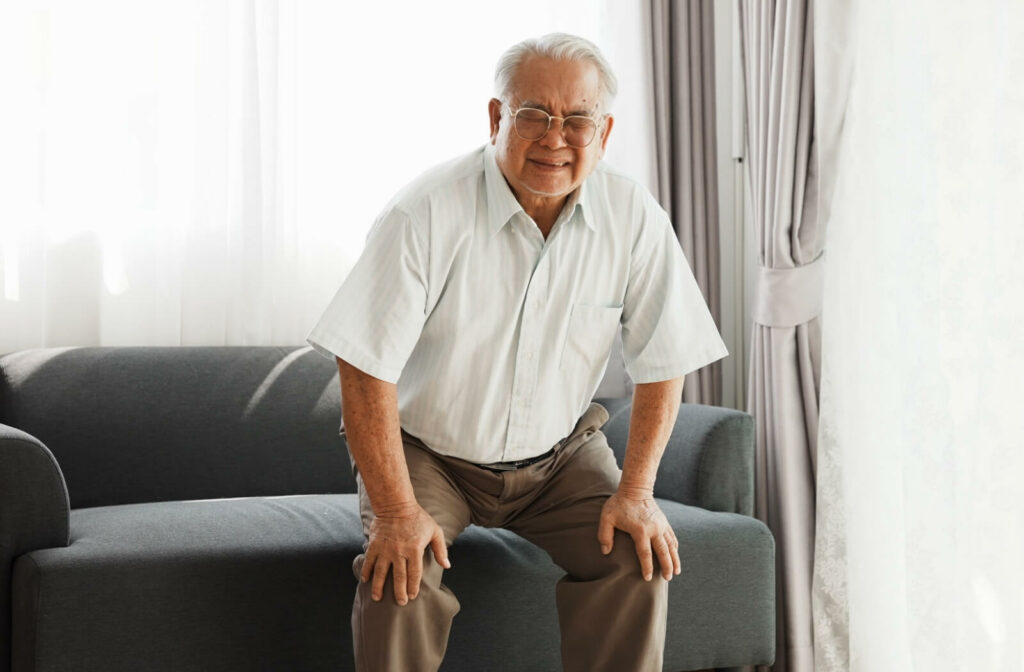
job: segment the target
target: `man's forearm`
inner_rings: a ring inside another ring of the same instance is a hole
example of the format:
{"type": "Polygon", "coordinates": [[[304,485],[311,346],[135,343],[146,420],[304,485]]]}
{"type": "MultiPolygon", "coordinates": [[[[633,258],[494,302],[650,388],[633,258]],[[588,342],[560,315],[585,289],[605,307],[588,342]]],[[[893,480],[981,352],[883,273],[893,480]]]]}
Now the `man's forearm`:
{"type": "Polygon", "coordinates": [[[653,383],[637,384],[634,391],[629,434],[619,490],[625,493],[652,493],[660,460],[670,437],[679,409],[684,381],[684,376],[675,379],[653,383]]]}
{"type": "Polygon", "coordinates": [[[397,386],[373,377],[338,358],[344,425],[348,447],[359,470],[376,516],[402,512],[417,504],[404,455],[397,405],[397,386]]]}

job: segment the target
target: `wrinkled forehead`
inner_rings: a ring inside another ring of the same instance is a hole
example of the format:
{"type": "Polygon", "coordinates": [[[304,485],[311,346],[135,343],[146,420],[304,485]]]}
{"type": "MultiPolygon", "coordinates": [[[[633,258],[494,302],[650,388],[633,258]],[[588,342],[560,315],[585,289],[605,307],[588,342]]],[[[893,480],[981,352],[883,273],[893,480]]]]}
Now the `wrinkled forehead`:
{"type": "Polygon", "coordinates": [[[602,103],[599,71],[593,63],[583,61],[553,60],[541,57],[533,57],[524,61],[518,69],[512,81],[511,99],[518,106],[538,107],[554,114],[594,114],[602,103]]]}

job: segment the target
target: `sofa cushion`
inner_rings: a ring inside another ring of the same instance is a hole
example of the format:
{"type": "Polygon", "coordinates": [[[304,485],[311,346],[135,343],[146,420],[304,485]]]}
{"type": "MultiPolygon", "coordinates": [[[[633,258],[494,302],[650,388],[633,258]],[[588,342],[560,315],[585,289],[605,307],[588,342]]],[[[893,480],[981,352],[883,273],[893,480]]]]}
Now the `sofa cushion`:
{"type": "MultiPolygon", "coordinates": [[[[71,543],[68,547],[35,551],[20,557],[14,567],[14,670],[21,672],[69,670],[175,670],[352,670],[350,615],[356,581],[350,565],[363,546],[355,494],[183,501],[86,508],[71,511],[71,543]]],[[[763,524],[742,515],[711,512],[663,500],[661,504],[679,535],[683,574],[671,582],[666,669],[673,670],[762,659],[772,644],[772,540],[763,524]]],[[[554,609],[554,586],[561,573],[541,550],[506,530],[487,530],[471,526],[450,549],[453,566],[444,579],[463,604],[453,626],[450,649],[460,654],[447,658],[442,670],[559,670],[558,624],[554,609]],[[492,633],[494,609],[502,610],[502,637],[492,633]]]]}
{"type": "Polygon", "coordinates": [[[312,493],[355,493],[355,485],[346,451],[338,435],[341,417],[337,366],[308,347],[210,347],[135,347],[57,348],[24,351],[0,357],[0,421],[33,435],[48,447],[61,467],[73,508],[219,497],[273,496],[312,493]]]}

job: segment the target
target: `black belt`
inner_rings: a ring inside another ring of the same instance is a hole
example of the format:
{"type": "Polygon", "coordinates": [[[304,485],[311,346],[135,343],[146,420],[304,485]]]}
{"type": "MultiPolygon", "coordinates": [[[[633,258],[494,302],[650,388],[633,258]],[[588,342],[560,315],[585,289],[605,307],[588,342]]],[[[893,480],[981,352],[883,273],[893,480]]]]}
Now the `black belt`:
{"type": "Polygon", "coordinates": [[[497,472],[513,471],[533,464],[553,455],[555,451],[555,446],[545,453],[534,457],[516,461],[491,463],[476,465],[482,468],[497,472]]]}

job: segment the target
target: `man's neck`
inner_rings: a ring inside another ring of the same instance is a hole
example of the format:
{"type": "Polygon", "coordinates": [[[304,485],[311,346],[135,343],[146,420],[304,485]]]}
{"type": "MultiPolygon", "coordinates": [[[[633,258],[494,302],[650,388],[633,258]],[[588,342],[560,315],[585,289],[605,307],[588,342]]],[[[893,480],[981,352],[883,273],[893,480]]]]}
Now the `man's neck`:
{"type": "Polygon", "coordinates": [[[545,239],[547,238],[563,207],[568,197],[555,208],[546,208],[540,211],[532,211],[524,206],[524,210],[536,224],[545,239]]]}
{"type": "Polygon", "coordinates": [[[536,224],[545,239],[546,239],[566,204],[575,195],[571,193],[560,198],[541,197],[530,194],[517,194],[513,188],[514,194],[525,212],[536,224]]]}

